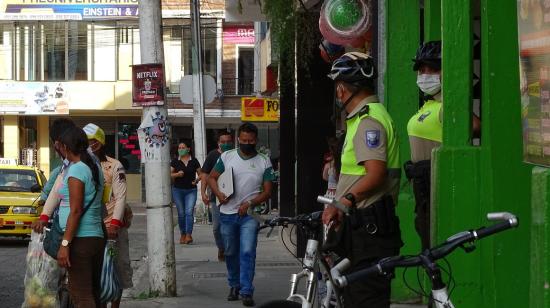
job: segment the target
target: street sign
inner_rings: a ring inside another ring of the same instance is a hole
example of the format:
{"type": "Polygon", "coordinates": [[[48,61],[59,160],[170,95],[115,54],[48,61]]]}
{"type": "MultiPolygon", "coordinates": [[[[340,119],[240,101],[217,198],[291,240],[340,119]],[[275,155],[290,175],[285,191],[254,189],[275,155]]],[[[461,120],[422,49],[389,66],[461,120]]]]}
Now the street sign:
{"type": "Polygon", "coordinates": [[[251,122],[278,122],[280,113],[279,103],[278,99],[265,98],[249,97],[243,97],[241,107],[241,120],[251,122]]]}
{"type": "MultiPolygon", "coordinates": [[[[193,75],[187,75],[181,78],[179,87],[180,93],[180,101],[184,104],[193,104],[193,75]]],[[[203,75],[204,99],[204,103],[208,104],[213,102],[216,96],[216,82],[212,76],[208,75],[203,75]]]]}

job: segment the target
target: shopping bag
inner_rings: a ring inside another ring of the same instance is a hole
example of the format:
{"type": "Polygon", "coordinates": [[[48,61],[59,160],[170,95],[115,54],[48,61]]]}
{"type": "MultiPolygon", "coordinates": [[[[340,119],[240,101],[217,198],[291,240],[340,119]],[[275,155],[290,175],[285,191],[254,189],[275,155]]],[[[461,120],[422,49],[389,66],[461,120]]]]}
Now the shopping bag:
{"type": "Polygon", "coordinates": [[[26,259],[27,266],[24,281],[25,290],[24,297],[24,302],[21,308],[55,308],[59,307],[58,292],[59,285],[60,269],[56,260],[52,258],[44,251],[43,244],[44,235],[33,231],[31,234],[31,242],[29,243],[28,252],[26,259]]]}
{"type": "Polygon", "coordinates": [[[116,241],[112,240],[108,240],[105,247],[103,264],[101,276],[101,292],[100,299],[102,303],[108,303],[120,298],[122,294],[122,290],[120,284],[117,272],[116,273],[115,261],[117,253],[116,246],[116,241]]]}

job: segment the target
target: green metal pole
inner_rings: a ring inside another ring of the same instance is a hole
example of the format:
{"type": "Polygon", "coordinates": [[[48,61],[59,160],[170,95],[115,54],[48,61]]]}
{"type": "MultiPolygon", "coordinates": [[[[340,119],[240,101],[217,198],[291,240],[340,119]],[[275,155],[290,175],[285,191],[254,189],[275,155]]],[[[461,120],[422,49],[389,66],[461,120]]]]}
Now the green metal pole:
{"type": "Polygon", "coordinates": [[[471,142],[472,92],[473,57],[472,36],[473,31],[472,22],[472,9],[471,0],[458,1],[454,0],[443,0],[442,21],[443,21],[442,36],[444,41],[442,45],[443,73],[443,80],[444,122],[453,124],[443,126],[443,143],[447,146],[469,146],[471,142]]]}
{"type": "Polygon", "coordinates": [[[483,175],[482,213],[505,210],[513,212],[520,217],[520,228],[500,234],[482,241],[479,245],[482,256],[482,275],[484,307],[550,307],[549,288],[544,286],[544,280],[548,285],[549,263],[548,251],[543,248],[548,243],[547,222],[550,217],[547,179],[550,172],[533,172],[533,197],[542,202],[534,202],[533,215],[541,224],[531,223],[530,192],[531,181],[530,168],[522,162],[522,138],[519,69],[517,7],[518,1],[485,0],[481,1],[482,90],[482,136],[481,171],[483,175]],[[530,270],[534,277],[540,277],[540,284],[535,283],[530,297],[529,292],[530,270]],[[535,244],[530,248],[530,225],[536,235],[531,242],[535,244]],[[529,261],[530,250],[534,256],[531,265],[529,261]]]}
{"type": "MultiPolygon", "coordinates": [[[[479,226],[481,222],[480,207],[480,176],[479,159],[480,149],[471,145],[472,91],[472,67],[473,63],[472,40],[472,8],[471,1],[442,0],[442,37],[443,45],[442,62],[443,116],[443,145],[435,151],[432,174],[432,205],[432,238],[436,244],[443,241],[450,235],[479,226]]],[[[462,251],[457,251],[447,258],[452,266],[453,275],[457,283],[452,295],[454,304],[458,307],[481,307],[482,299],[480,277],[481,268],[479,251],[466,255],[462,251]]]]}
{"type": "MultiPolygon", "coordinates": [[[[385,104],[393,120],[398,131],[400,150],[400,158],[403,163],[410,159],[410,149],[406,129],[409,118],[418,110],[418,89],[416,85],[416,75],[412,68],[412,60],[419,44],[420,32],[420,10],[418,1],[386,0],[384,6],[386,14],[386,69],[384,73],[385,93],[385,104]]],[[[420,242],[414,228],[414,200],[410,185],[400,191],[397,209],[400,220],[400,225],[405,246],[401,250],[401,254],[409,254],[418,253],[420,249],[420,242]]],[[[392,290],[392,296],[394,300],[406,301],[417,297],[405,285],[402,279],[402,271],[397,271],[392,290]]],[[[407,277],[408,281],[416,281],[416,273],[409,271],[407,277]]],[[[407,181],[402,175],[402,182],[407,181]]]]}
{"type": "Polygon", "coordinates": [[[432,41],[441,39],[441,0],[424,0],[424,41],[432,41]]]}

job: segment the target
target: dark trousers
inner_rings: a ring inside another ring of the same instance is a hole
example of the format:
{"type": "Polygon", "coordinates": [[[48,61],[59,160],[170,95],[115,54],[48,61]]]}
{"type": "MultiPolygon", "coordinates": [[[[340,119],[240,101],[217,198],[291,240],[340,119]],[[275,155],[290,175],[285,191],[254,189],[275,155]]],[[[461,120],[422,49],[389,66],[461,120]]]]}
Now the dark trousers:
{"type": "MultiPolygon", "coordinates": [[[[344,307],[351,307],[386,308],[390,308],[391,284],[391,278],[386,276],[375,276],[377,277],[367,278],[361,281],[354,282],[344,289],[344,307]]],[[[361,263],[351,269],[349,272],[354,272],[373,264],[375,260],[370,260],[361,263]]]]}
{"type": "Polygon", "coordinates": [[[101,290],[100,283],[105,245],[105,239],[97,237],[75,237],[70,245],[70,260],[71,266],[68,270],[69,278],[69,290],[71,298],[76,308],[91,308],[100,307],[100,294],[101,290]]]}
{"type": "Polygon", "coordinates": [[[416,204],[415,209],[415,227],[416,231],[420,237],[421,241],[422,250],[430,248],[430,193],[431,195],[430,186],[429,176],[421,179],[414,179],[412,180],[415,199],[416,204]]]}

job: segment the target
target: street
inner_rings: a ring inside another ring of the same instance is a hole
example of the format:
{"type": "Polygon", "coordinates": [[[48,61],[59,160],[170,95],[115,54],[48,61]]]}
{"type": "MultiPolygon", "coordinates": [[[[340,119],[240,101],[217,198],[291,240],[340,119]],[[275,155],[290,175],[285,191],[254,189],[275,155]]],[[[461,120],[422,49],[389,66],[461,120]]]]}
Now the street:
{"type": "MultiPolygon", "coordinates": [[[[217,250],[214,244],[211,226],[207,224],[195,224],[194,233],[195,243],[191,245],[176,244],[177,298],[159,298],[149,292],[147,261],[147,245],[145,208],[138,206],[133,206],[134,217],[130,232],[130,256],[132,263],[134,288],[124,291],[122,307],[173,307],[178,306],[207,308],[212,307],[242,307],[241,301],[227,302],[225,298],[227,294],[227,288],[225,264],[217,261],[217,250]]],[[[290,275],[300,270],[299,264],[283,247],[279,236],[274,231],[271,237],[267,238],[265,229],[258,238],[258,255],[256,264],[255,289],[255,298],[257,305],[271,300],[287,298],[288,294],[290,275]]],[[[28,241],[13,239],[0,239],[0,278],[0,296],[3,300],[1,307],[7,308],[20,307],[23,300],[25,267],[25,259],[28,241]]],[[[399,306],[395,305],[391,307],[420,307],[418,306],[399,306]]]]}
{"type": "Polygon", "coordinates": [[[0,277],[3,277],[0,281],[0,297],[2,301],[1,307],[20,307],[23,300],[24,286],[23,282],[25,274],[26,257],[28,241],[14,238],[0,238],[0,277]]]}

